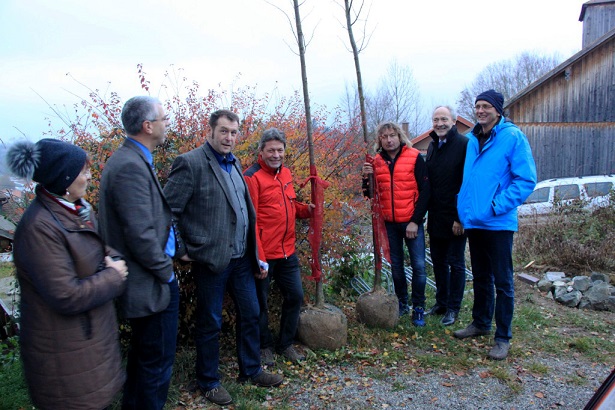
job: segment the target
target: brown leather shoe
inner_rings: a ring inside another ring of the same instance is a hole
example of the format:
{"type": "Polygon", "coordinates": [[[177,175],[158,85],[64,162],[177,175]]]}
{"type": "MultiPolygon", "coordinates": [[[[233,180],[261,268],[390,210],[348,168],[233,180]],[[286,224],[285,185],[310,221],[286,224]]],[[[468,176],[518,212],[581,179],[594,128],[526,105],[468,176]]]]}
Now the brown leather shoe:
{"type": "Polygon", "coordinates": [[[276,387],[280,385],[283,381],[283,376],[278,374],[270,373],[263,370],[256,376],[250,379],[246,378],[239,378],[237,379],[239,383],[244,383],[249,382],[256,386],[261,387],[276,387]]]}
{"type": "Polygon", "coordinates": [[[271,348],[266,348],[260,350],[261,365],[265,365],[269,367],[274,366],[275,362],[274,354],[271,348]]]}
{"type": "Polygon", "coordinates": [[[490,334],[490,330],[486,330],[477,328],[474,324],[470,324],[470,325],[463,329],[455,331],[453,334],[455,338],[462,339],[472,337],[485,335],[489,335],[490,334]]]}
{"type": "Polygon", "coordinates": [[[281,355],[287,360],[293,362],[297,362],[305,360],[305,356],[301,354],[291,345],[281,352],[281,355]]]}
{"type": "Polygon", "coordinates": [[[222,406],[227,405],[232,403],[232,399],[228,391],[222,386],[220,385],[216,387],[207,391],[201,390],[207,400],[215,404],[222,406]]]}

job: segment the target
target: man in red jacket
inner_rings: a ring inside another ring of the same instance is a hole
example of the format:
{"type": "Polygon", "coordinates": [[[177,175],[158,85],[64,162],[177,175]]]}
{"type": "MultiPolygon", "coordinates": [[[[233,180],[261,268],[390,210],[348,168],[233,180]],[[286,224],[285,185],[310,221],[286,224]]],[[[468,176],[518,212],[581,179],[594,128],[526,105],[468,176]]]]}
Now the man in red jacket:
{"type": "Polygon", "coordinates": [[[420,327],[425,326],[424,318],[426,277],[425,268],[425,241],[423,224],[429,200],[430,192],[429,182],[425,162],[418,150],[413,148],[404,131],[396,123],[386,122],[379,125],[376,131],[377,137],[375,147],[377,154],[372,163],[366,162],[363,167],[364,191],[368,175],[373,173],[375,178],[389,243],[391,268],[395,291],[399,302],[399,316],[410,313],[406,276],[404,270],[404,258],[403,243],[408,248],[412,269],[412,289],[411,296],[413,325],[420,327]]]}
{"type": "Polygon", "coordinates": [[[292,345],[297,329],[300,311],[303,300],[303,292],[298,260],[295,247],[295,218],[309,218],[315,205],[297,202],[290,170],[283,165],[286,143],[285,134],[276,128],[270,128],[263,133],[260,141],[258,162],[243,173],[256,211],[257,219],[257,239],[260,259],[268,264],[268,276],[264,279],[257,279],[257,291],[261,313],[260,318],[261,363],[273,366],[274,360],[273,354],[274,346],[276,351],[287,359],[294,362],[305,359],[292,345]],[[268,299],[270,280],[275,280],[283,296],[279,335],[276,343],[269,328],[268,311],[268,299]]]}

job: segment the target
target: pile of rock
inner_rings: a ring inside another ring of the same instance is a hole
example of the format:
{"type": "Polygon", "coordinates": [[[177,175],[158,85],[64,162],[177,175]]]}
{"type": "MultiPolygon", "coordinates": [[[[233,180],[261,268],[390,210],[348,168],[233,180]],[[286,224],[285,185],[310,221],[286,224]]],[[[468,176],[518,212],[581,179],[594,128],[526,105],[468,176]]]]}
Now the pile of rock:
{"type": "Polygon", "coordinates": [[[572,278],[566,277],[563,272],[547,272],[541,280],[537,283],[537,287],[543,292],[546,292],[558,302],[570,307],[575,307],[583,309],[589,309],[615,312],[615,286],[609,285],[609,275],[593,272],[590,276],[576,276],[572,278]]]}

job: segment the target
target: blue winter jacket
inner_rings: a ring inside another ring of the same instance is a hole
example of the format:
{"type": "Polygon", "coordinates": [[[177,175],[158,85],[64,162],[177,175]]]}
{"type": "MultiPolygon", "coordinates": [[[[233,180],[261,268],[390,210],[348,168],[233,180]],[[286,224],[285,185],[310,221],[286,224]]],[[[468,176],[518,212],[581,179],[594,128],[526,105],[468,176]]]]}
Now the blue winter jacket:
{"type": "Polygon", "coordinates": [[[482,127],[478,124],[468,135],[469,139],[464,166],[463,180],[457,203],[459,218],[465,229],[477,229],[518,231],[517,208],[532,192],[536,184],[536,167],[527,138],[516,125],[502,117],[499,122],[493,129],[481,152],[479,152],[479,142],[477,136],[482,127]]]}

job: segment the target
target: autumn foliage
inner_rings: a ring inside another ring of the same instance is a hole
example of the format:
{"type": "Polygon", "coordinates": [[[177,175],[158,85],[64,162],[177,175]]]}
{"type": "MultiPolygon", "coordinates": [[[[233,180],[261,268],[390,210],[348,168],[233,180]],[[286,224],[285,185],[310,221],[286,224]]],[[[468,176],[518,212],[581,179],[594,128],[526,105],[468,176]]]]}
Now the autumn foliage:
{"type": "MultiPolygon", "coordinates": [[[[163,186],[176,156],[203,144],[210,113],[221,108],[229,108],[239,114],[241,136],[234,151],[245,169],[256,161],[258,143],[262,132],[269,127],[277,127],[285,132],[288,140],[285,163],[293,172],[298,200],[310,201],[309,183],[304,189],[298,189],[309,175],[309,160],[303,100],[298,93],[275,100],[269,95],[257,96],[254,88],[247,86],[230,92],[212,90],[202,91],[197,83],[183,78],[178,81],[175,74],[173,84],[173,94],[165,99],[159,97],[171,119],[167,141],[155,151],[154,163],[163,186]]],[[[342,120],[347,114],[338,110],[330,111],[318,107],[313,113],[315,161],[319,176],[331,185],[325,190],[324,213],[324,228],[321,250],[325,285],[334,273],[331,265],[362,244],[359,226],[363,226],[368,209],[360,194],[360,171],[366,148],[356,120],[349,124],[342,120]]],[[[123,102],[132,96],[119,97],[115,92],[103,97],[98,90],[90,90],[89,96],[75,105],[75,113],[85,111],[87,115],[77,115],[72,119],[63,119],[67,127],[55,132],[61,138],[71,140],[90,153],[92,161],[92,184],[87,198],[96,208],[98,201],[98,191],[101,173],[107,160],[123,141],[124,134],[120,117],[123,102]]],[[[189,266],[177,264],[176,268],[182,285],[182,332],[188,326],[194,309],[193,282],[190,277],[189,266]]],[[[305,279],[311,274],[309,267],[310,250],[307,240],[307,222],[301,221],[298,227],[298,252],[305,279]]],[[[140,65],[138,75],[144,94],[149,94],[150,84],[140,65]]],[[[306,295],[313,295],[313,282],[304,279],[306,295]]]]}

